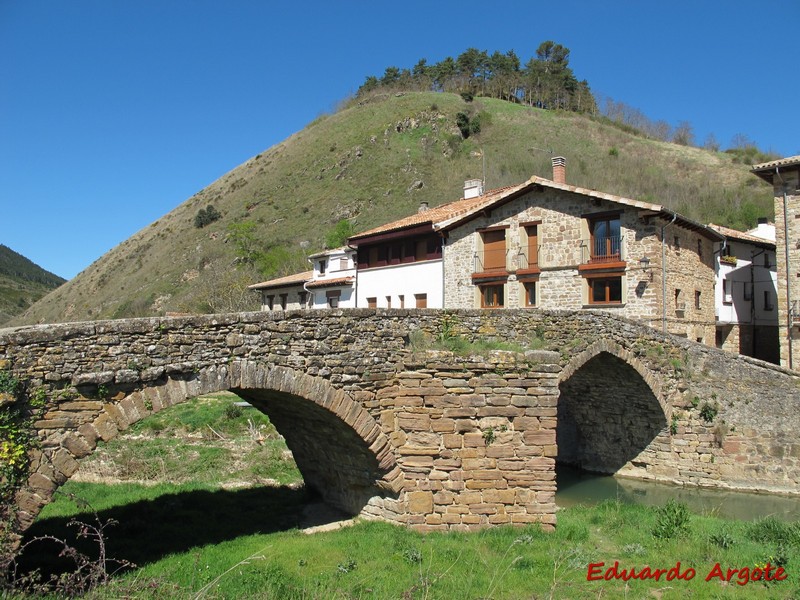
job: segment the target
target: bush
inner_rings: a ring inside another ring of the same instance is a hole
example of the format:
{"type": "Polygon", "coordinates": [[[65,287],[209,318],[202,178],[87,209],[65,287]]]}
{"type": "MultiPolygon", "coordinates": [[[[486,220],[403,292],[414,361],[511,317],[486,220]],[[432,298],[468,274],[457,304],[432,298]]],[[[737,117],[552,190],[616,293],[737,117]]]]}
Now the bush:
{"type": "Polygon", "coordinates": [[[355,232],[352,223],[346,219],[341,219],[336,225],[326,236],[326,247],[330,249],[337,248],[344,246],[348,238],[352,236],[355,232]]]}
{"type": "Polygon", "coordinates": [[[690,517],[688,507],[683,503],[677,502],[674,500],[669,500],[664,506],[657,509],[658,514],[655,527],[652,532],[653,536],[660,539],[668,539],[685,536],[689,530],[688,526],[690,517]]]}
{"type": "Polygon", "coordinates": [[[242,416],[243,410],[241,406],[235,403],[230,403],[225,406],[224,413],[226,418],[231,420],[236,419],[242,416]]]}
{"type": "Polygon", "coordinates": [[[204,209],[200,209],[196,215],[194,221],[194,226],[197,228],[201,228],[221,218],[221,215],[213,205],[209,205],[204,209]]]}

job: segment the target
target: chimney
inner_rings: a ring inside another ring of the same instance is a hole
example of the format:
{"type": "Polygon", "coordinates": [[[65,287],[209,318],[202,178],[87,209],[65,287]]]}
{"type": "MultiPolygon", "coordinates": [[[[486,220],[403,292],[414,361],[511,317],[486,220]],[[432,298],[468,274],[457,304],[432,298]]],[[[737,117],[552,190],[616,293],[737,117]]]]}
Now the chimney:
{"type": "Polygon", "coordinates": [[[418,213],[422,213],[427,211],[429,208],[428,202],[426,201],[421,201],[421,202],[418,209],[418,213]]]}
{"type": "Polygon", "coordinates": [[[478,197],[483,195],[483,185],[482,180],[478,179],[473,179],[469,180],[466,180],[464,184],[464,198],[466,199],[478,197]]]}
{"type": "Polygon", "coordinates": [[[560,157],[552,157],[553,175],[553,180],[555,183],[566,184],[566,158],[558,156],[560,157]]]}
{"type": "Polygon", "coordinates": [[[758,226],[759,225],[766,224],[768,223],[768,218],[766,217],[759,217],[757,221],[758,226]]]}

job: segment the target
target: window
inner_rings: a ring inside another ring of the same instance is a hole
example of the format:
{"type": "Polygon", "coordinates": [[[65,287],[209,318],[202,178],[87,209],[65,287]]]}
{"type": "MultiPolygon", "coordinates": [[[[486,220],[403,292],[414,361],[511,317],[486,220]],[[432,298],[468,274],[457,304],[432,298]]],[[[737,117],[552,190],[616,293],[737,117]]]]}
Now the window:
{"type": "Polygon", "coordinates": [[[391,308],[391,296],[386,296],[386,306],[387,308],[391,308]]]}
{"type": "Polygon", "coordinates": [[[771,268],[772,264],[771,263],[771,258],[769,253],[765,251],[764,256],[764,268],[768,268],[767,269],[771,268]]]}
{"type": "Polygon", "coordinates": [[[702,238],[698,238],[697,241],[697,251],[698,257],[702,262],[703,258],[702,240],[702,238]]]}
{"type": "Polygon", "coordinates": [[[732,296],[731,287],[732,283],[726,278],[722,280],[723,286],[723,302],[727,304],[732,304],[732,296]]]}
{"type": "Polygon", "coordinates": [[[697,310],[701,309],[701,291],[697,290],[695,290],[695,307],[697,310]]]}
{"type": "Polygon", "coordinates": [[[774,308],[770,290],[764,290],[764,311],[772,311],[774,308]]]}
{"type": "Polygon", "coordinates": [[[329,308],[338,308],[341,294],[341,290],[332,290],[326,292],[326,297],[329,308]]]}
{"type": "Polygon", "coordinates": [[[506,250],[505,229],[485,231],[481,233],[483,245],[483,253],[481,262],[482,271],[502,270],[506,271],[506,250]]]}
{"type": "Polygon", "coordinates": [[[274,295],[266,295],[265,298],[265,303],[269,310],[273,310],[274,302],[274,295]]]}
{"type": "Polygon", "coordinates": [[[300,291],[298,295],[299,295],[299,300],[300,308],[303,309],[307,308],[308,300],[308,292],[304,291],[300,291]]]}
{"type": "Polygon", "coordinates": [[[535,307],[537,303],[536,300],[536,290],[537,286],[536,281],[530,281],[528,282],[523,282],[524,294],[524,306],[529,307],[535,307]]]}
{"type": "Polygon", "coordinates": [[[282,294],[280,294],[280,304],[281,310],[286,310],[287,306],[288,296],[287,292],[282,294]]]}
{"type": "Polygon", "coordinates": [[[427,294],[414,294],[415,300],[415,304],[416,308],[427,308],[427,294]]]}
{"type": "Polygon", "coordinates": [[[675,250],[679,252],[681,247],[680,244],[680,239],[678,236],[674,236],[674,243],[673,245],[675,250]]]}
{"type": "Polygon", "coordinates": [[[620,220],[618,215],[593,219],[590,221],[591,247],[590,245],[591,260],[596,262],[609,261],[616,261],[620,260],[621,233],[620,226],[620,220]]]}
{"type": "Polygon", "coordinates": [[[746,301],[751,301],[753,296],[752,293],[752,286],[750,282],[745,282],[743,289],[743,299],[746,301]]]}
{"type": "MultiPolygon", "coordinates": [[[[362,269],[420,261],[439,259],[442,257],[441,240],[436,234],[418,237],[412,237],[389,243],[366,245],[359,248],[357,259],[358,268],[362,269]]],[[[342,265],[342,269],[348,268],[342,265]]]]}
{"type": "Polygon", "coordinates": [[[589,293],[589,300],[590,304],[617,304],[622,302],[622,292],[621,277],[604,277],[602,278],[593,278],[587,279],[590,288],[589,293]]]}
{"type": "Polygon", "coordinates": [[[369,297],[365,300],[367,300],[367,307],[370,308],[377,308],[377,298],[375,297],[369,297]]]}
{"type": "Polygon", "coordinates": [[[526,250],[526,260],[524,265],[519,265],[523,268],[530,268],[538,266],[538,228],[535,224],[531,226],[526,226],[525,229],[527,239],[526,250]]]}
{"type": "Polygon", "coordinates": [[[677,310],[685,310],[685,302],[682,301],[681,296],[681,289],[676,288],[674,292],[675,308],[677,310]]]}
{"type": "Polygon", "coordinates": [[[400,295],[398,296],[399,300],[399,308],[405,308],[404,297],[404,295],[400,295]]]}
{"type": "Polygon", "coordinates": [[[318,270],[321,276],[325,274],[326,266],[326,262],[325,260],[321,260],[318,264],[318,270]]]}
{"type": "Polygon", "coordinates": [[[504,287],[501,283],[494,285],[485,285],[480,287],[481,297],[481,308],[501,308],[504,304],[504,298],[503,291],[504,287]]]}
{"type": "Polygon", "coordinates": [[[343,257],[339,259],[339,269],[342,270],[346,270],[348,267],[348,258],[344,257],[343,257]]]}

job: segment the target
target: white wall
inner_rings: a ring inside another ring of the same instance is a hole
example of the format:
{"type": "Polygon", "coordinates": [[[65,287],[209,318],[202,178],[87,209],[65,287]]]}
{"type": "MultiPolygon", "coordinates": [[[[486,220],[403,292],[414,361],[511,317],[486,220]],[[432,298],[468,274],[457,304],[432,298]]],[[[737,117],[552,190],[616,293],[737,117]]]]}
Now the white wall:
{"type": "Polygon", "coordinates": [[[312,308],[317,309],[325,309],[329,308],[328,304],[327,291],[340,290],[341,293],[338,308],[355,308],[355,297],[352,285],[346,287],[332,287],[313,289],[309,290],[312,294],[312,308]]]}
{"type": "Polygon", "coordinates": [[[439,259],[359,270],[357,284],[357,306],[365,309],[368,305],[367,298],[373,297],[377,298],[377,308],[387,308],[387,296],[391,296],[391,308],[400,308],[399,296],[404,295],[404,308],[415,308],[415,294],[427,293],[427,308],[443,308],[443,261],[439,259]]]}
{"type": "Polygon", "coordinates": [[[775,252],[749,244],[728,240],[729,251],[723,251],[722,255],[732,251],[737,258],[736,266],[721,262],[719,250],[716,256],[717,275],[715,289],[715,307],[718,323],[741,323],[759,325],[777,324],[777,275],[775,263],[775,252]],[[769,291],[773,307],[771,311],[764,309],[764,291],[769,291]],[[728,280],[728,288],[730,292],[730,302],[725,302],[723,280],[728,280]],[[750,300],[745,299],[745,289],[752,289],[752,296],[750,300]],[[764,267],[764,254],[769,254],[769,268],[764,267]],[[751,313],[753,301],[755,304],[755,323],[751,313]],[[753,253],[759,253],[753,260],[753,253]],[[753,266],[751,273],[751,262],[753,266]]]}

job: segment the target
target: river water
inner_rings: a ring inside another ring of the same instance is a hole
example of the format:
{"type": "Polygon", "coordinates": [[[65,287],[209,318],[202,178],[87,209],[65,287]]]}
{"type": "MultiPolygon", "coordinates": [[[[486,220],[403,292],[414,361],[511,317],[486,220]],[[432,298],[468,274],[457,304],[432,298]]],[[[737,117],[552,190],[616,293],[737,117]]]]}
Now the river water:
{"type": "Polygon", "coordinates": [[[729,519],[752,520],[770,516],[789,521],[800,521],[800,497],[789,497],[777,495],[705,489],[650,482],[589,473],[558,464],[556,504],[563,508],[579,504],[590,505],[598,504],[605,500],[618,498],[621,502],[657,506],[664,505],[670,498],[685,503],[694,513],[711,514],[729,519]]]}

